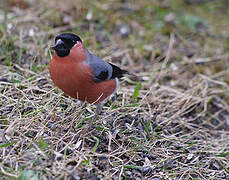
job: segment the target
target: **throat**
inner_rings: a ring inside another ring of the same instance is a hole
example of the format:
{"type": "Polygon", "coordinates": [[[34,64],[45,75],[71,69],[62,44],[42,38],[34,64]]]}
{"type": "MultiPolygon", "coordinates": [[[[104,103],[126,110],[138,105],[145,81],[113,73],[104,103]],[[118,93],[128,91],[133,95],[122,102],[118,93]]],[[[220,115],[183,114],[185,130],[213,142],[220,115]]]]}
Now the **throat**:
{"type": "Polygon", "coordinates": [[[56,50],[56,54],[60,57],[64,57],[69,55],[70,51],[71,50],[65,49],[58,49],[60,50],[56,50]]]}

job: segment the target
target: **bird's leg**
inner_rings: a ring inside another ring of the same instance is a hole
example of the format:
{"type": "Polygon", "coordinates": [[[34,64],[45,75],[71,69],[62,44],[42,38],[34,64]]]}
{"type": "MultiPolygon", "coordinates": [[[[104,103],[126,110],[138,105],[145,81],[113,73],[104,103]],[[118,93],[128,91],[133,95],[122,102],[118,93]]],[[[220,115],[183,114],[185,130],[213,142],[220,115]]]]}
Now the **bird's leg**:
{"type": "Polygon", "coordinates": [[[98,103],[96,109],[96,114],[93,116],[88,128],[89,129],[91,129],[92,126],[94,121],[99,114],[101,114],[102,110],[102,104],[100,103],[98,103]]]}
{"type": "Polygon", "coordinates": [[[96,109],[96,113],[97,115],[101,114],[102,110],[102,104],[100,103],[98,103],[96,109]]]}
{"type": "Polygon", "coordinates": [[[114,93],[114,94],[111,99],[112,103],[116,101],[117,97],[117,93],[114,93]]]}

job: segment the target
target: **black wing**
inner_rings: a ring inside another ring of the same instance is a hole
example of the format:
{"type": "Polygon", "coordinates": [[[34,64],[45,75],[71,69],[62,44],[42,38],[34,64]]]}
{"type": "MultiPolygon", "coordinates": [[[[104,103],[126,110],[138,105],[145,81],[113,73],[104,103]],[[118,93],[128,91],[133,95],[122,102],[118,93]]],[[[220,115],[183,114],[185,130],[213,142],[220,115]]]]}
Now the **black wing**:
{"type": "Polygon", "coordinates": [[[107,71],[100,71],[100,73],[93,78],[93,81],[96,82],[101,82],[107,80],[107,79],[109,75],[108,69],[107,71]]]}
{"type": "Polygon", "coordinates": [[[118,78],[124,77],[123,76],[124,74],[128,74],[128,71],[120,69],[120,68],[115,65],[114,65],[110,63],[109,63],[112,67],[112,74],[111,79],[113,79],[117,77],[118,78]]]}
{"type": "Polygon", "coordinates": [[[103,60],[87,51],[88,57],[88,62],[91,67],[92,67],[93,71],[93,81],[96,82],[101,82],[107,80],[117,78],[115,77],[119,78],[123,77],[123,74],[128,73],[127,71],[123,70],[116,66],[110,63],[104,62],[103,60]]]}

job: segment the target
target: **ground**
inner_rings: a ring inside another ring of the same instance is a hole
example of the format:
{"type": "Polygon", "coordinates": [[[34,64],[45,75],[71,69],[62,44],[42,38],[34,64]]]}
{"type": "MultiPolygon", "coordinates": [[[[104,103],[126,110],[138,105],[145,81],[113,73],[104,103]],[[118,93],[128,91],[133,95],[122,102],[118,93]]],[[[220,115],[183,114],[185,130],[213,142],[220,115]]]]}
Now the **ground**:
{"type": "Polygon", "coordinates": [[[129,0],[97,1],[72,0],[66,1],[0,0],[0,92],[0,179],[135,179],[227,179],[229,172],[229,33],[229,3],[225,0],[170,0],[157,1],[153,0],[129,0]],[[50,49],[56,35],[63,32],[74,32],[82,38],[85,45],[90,51],[107,61],[111,62],[136,75],[124,77],[121,81],[117,101],[106,103],[103,107],[103,111],[94,124],[92,129],[88,131],[87,128],[96,108],[92,105],[81,106],[78,101],[71,98],[64,94],[52,82],[49,75],[48,68],[52,53],[50,49]]]}

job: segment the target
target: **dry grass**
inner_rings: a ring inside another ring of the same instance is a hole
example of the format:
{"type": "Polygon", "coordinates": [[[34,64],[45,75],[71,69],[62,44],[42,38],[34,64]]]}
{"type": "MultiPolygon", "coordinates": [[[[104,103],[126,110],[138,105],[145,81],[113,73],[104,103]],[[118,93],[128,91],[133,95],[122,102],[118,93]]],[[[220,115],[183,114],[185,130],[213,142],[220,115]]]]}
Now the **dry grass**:
{"type": "MultiPolygon", "coordinates": [[[[7,18],[6,25],[0,25],[0,36],[1,40],[0,53],[0,174],[2,179],[12,179],[16,178],[27,179],[92,179],[223,179],[227,179],[229,172],[229,130],[229,78],[229,55],[221,37],[228,37],[229,33],[223,30],[215,34],[213,26],[210,22],[208,28],[195,29],[196,33],[187,32],[186,26],[175,19],[161,29],[151,29],[149,21],[160,21],[159,13],[164,15],[170,12],[165,2],[149,1],[129,1],[125,3],[108,1],[90,3],[86,4],[81,1],[69,1],[65,3],[58,1],[41,2],[37,4],[33,1],[16,1],[9,1],[8,8],[2,7],[7,18]],[[66,96],[54,86],[50,79],[48,71],[48,65],[50,58],[49,48],[55,35],[65,31],[72,31],[81,35],[86,45],[91,51],[107,60],[119,65],[134,73],[138,76],[142,86],[139,92],[135,92],[139,98],[133,98],[134,90],[138,87],[136,79],[129,77],[122,79],[117,102],[104,104],[103,111],[91,131],[85,131],[96,108],[92,105],[80,106],[77,101],[66,96]],[[127,34],[120,34],[120,29],[127,27],[127,34]]],[[[0,19],[4,21],[4,12],[0,10],[0,19]]],[[[171,7],[170,11],[180,10],[171,7]]]]}

